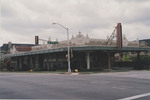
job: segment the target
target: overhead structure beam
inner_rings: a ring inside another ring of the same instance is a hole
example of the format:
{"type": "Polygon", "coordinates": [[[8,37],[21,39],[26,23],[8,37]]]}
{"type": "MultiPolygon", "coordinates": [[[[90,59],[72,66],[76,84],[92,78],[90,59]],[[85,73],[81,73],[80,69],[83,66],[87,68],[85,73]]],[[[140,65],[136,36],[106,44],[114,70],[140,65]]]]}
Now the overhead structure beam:
{"type": "Polygon", "coordinates": [[[110,37],[108,39],[107,43],[105,44],[110,45],[111,45],[113,40],[116,36],[116,31],[117,27],[116,26],[112,33],[110,37]]]}
{"type": "Polygon", "coordinates": [[[117,41],[116,42],[118,43],[116,43],[118,50],[121,50],[122,48],[122,27],[121,23],[117,23],[117,25],[113,31],[113,32],[110,37],[109,36],[107,43],[106,41],[106,45],[111,45],[113,41],[113,40],[116,36],[117,41]]]}
{"type": "Polygon", "coordinates": [[[122,27],[121,23],[118,23],[117,26],[117,46],[118,50],[121,50],[122,48],[122,27]]]}

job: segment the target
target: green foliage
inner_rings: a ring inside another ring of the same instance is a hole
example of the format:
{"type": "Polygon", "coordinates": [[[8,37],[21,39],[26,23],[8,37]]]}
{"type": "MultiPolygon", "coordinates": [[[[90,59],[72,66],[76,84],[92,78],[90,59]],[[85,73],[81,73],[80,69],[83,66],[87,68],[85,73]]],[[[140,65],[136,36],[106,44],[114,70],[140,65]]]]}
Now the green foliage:
{"type": "Polygon", "coordinates": [[[32,70],[37,71],[43,71],[43,68],[35,68],[32,70]]]}
{"type": "Polygon", "coordinates": [[[94,71],[101,71],[105,70],[101,67],[91,67],[90,69],[86,69],[86,68],[78,70],[81,71],[87,72],[94,71]]]}
{"type": "MultiPolygon", "coordinates": [[[[140,56],[140,57],[139,61],[145,63],[146,64],[150,64],[150,56],[144,55],[140,56]]],[[[133,61],[137,61],[137,58],[133,58],[133,61]]]]}
{"type": "Polygon", "coordinates": [[[125,56],[121,59],[125,62],[130,61],[130,60],[129,56],[125,56]]]}
{"type": "Polygon", "coordinates": [[[145,55],[141,55],[143,56],[140,56],[139,60],[135,59],[133,59],[137,62],[135,67],[133,68],[135,69],[139,69],[137,70],[144,69],[149,69],[150,63],[150,56],[145,55]]]}

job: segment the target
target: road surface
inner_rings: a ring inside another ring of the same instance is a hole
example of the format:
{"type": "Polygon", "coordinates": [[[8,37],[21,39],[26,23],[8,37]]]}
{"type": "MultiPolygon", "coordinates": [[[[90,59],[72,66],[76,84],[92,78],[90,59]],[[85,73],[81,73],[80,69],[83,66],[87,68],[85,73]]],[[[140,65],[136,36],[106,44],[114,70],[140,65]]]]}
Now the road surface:
{"type": "Polygon", "coordinates": [[[132,72],[128,72],[106,73],[93,74],[71,75],[60,74],[38,73],[0,73],[0,99],[56,99],[58,100],[65,99],[71,100],[69,99],[78,100],[150,100],[150,71],[130,71],[132,72]]]}

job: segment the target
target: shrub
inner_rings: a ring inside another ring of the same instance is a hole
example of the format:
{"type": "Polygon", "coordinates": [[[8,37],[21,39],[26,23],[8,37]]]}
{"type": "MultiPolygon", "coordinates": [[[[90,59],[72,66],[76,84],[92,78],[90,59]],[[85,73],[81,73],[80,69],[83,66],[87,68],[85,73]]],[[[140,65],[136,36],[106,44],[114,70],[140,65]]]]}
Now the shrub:
{"type": "Polygon", "coordinates": [[[139,58],[138,62],[137,59],[133,59],[136,61],[137,61],[137,62],[134,68],[135,69],[139,70],[142,69],[149,69],[150,63],[150,56],[140,56],[140,60],[139,58]]]}

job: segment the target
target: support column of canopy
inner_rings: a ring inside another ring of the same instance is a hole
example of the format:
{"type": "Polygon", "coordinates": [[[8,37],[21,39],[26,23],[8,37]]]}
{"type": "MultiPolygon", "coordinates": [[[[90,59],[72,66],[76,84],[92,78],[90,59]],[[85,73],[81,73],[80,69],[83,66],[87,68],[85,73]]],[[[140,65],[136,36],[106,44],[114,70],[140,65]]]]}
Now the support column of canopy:
{"type": "Polygon", "coordinates": [[[19,62],[19,70],[23,69],[22,68],[22,57],[20,57],[19,62]]]}
{"type": "Polygon", "coordinates": [[[37,68],[35,69],[39,68],[39,56],[37,54],[34,59],[34,68],[37,68]]]}
{"type": "Polygon", "coordinates": [[[33,60],[32,55],[29,59],[29,63],[30,69],[33,69],[33,60]]]}
{"type": "Polygon", "coordinates": [[[90,69],[90,52],[87,52],[86,55],[87,67],[87,69],[90,69]]]}
{"type": "Polygon", "coordinates": [[[108,57],[108,69],[110,72],[112,65],[113,67],[114,59],[114,54],[116,53],[109,52],[107,53],[108,57]]]}
{"type": "Polygon", "coordinates": [[[137,63],[140,59],[140,52],[137,52],[137,63]]]}

